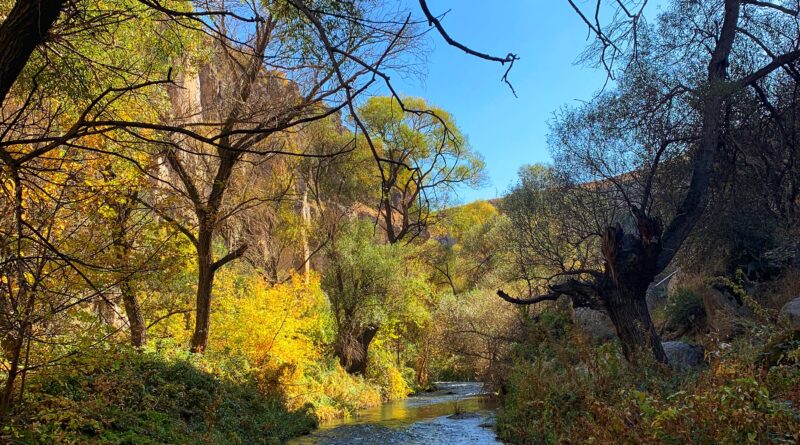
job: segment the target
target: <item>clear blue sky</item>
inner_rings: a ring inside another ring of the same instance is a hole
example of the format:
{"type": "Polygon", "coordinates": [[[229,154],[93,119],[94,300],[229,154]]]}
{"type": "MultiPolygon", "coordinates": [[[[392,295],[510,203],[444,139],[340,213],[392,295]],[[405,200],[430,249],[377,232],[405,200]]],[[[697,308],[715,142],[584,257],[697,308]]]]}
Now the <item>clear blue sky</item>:
{"type": "MultiPolygon", "coordinates": [[[[421,97],[451,112],[475,149],[484,155],[487,167],[488,185],[480,190],[465,189],[459,199],[464,202],[501,196],[515,180],[517,172],[522,165],[550,160],[546,139],[549,121],[553,112],[562,106],[589,99],[605,82],[605,72],[574,63],[587,43],[587,29],[565,0],[508,0],[488,1],[466,0],[428,0],[429,7],[435,15],[451,10],[442,22],[452,37],[477,50],[502,56],[512,51],[521,57],[509,76],[519,97],[515,98],[500,78],[504,69],[499,64],[474,58],[447,44],[437,34],[429,33],[432,43],[424,79],[391,79],[402,95],[421,97]]],[[[416,17],[423,17],[417,0],[403,0],[416,17]]],[[[648,7],[648,17],[651,21],[656,7],[648,7]]]]}

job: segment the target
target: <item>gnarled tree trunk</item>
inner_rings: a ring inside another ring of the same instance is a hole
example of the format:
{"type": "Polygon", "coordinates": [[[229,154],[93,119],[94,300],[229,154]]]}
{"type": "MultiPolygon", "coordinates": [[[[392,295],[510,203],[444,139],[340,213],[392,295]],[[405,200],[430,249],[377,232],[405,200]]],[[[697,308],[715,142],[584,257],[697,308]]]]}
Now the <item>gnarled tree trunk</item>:
{"type": "Polygon", "coordinates": [[[660,237],[662,232],[660,224],[655,220],[643,214],[639,214],[639,235],[625,234],[620,225],[607,229],[603,239],[603,254],[606,261],[604,274],[600,282],[598,295],[612,321],[626,357],[630,361],[635,361],[639,352],[650,349],[658,361],[666,363],[667,359],[656,330],[652,322],[646,301],[646,290],[658,272],[656,265],[661,250],[660,237]]]}
{"type": "Polygon", "coordinates": [[[653,324],[648,310],[644,293],[635,292],[629,289],[617,289],[605,297],[609,300],[607,311],[615,328],[618,337],[622,346],[626,359],[633,362],[638,354],[645,350],[650,350],[658,361],[666,363],[667,359],[662,346],[657,332],[653,324]]]}
{"type": "Polygon", "coordinates": [[[335,345],[334,350],[343,368],[350,374],[365,375],[367,369],[368,357],[368,349],[370,344],[379,330],[379,326],[371,325],[366,327],[352,331],[348,330],[341,330],[335,345]]]}

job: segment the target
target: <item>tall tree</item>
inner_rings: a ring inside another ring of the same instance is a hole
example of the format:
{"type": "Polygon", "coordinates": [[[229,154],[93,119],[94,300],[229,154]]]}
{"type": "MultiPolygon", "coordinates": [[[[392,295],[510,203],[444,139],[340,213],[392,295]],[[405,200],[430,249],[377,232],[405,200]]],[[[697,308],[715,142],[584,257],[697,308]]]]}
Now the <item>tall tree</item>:
{"type": "Polygon", "coordinates": [[[499,290],[501,298],[517,304],[532,304],[567,296],[577,305],[601,307],[608,311],[628,358],[633,361],[641,349],[649,349],[660,362],[667,359],[650,318],[645,299],[646,289],[656,276],[668,266],[701,217],[706,206],[714,165],[720,153],[732,149],[726,135],[727,108],[735,95],[796,61],[800,55],[795,34],[759,40],[768,51],[748,52],[749,35],[761,35],[764,27],[774,29],[794,20],[798,11],[770,3],[735,0],[714,2],[675,2],[652,32],[646,33],[639,15],[629,13],[635,9],[608,2],[630,26],[602,26],[580,15],[597,35],[597,47],[602,62],[619,59],[622,42],[632,42],[623,69],[608,71],[628,78],[647,77],[646,60],[671,66],[671,76],[657,77],[654,82],[630,82],[658,87],[645,89],[601,103],[592,113],[595,117],[637,103],[630,99],[639,99],[644,108],[628,108],[640,115],[625,117],[632,127],[608,125],[601,138],[593,138],[591,125],[579,147],[562,139],[567,159],[573,159],[597,184],[570,184],[573,189],[582,188],[597,191],[593,203],[602,191],[615,190],[613,199],[624,203],[632,223],[626,227],[618,221],[600,231],[588,232],[596,241],[587,245],[598,252],[599,261],[589,266],[576,263],[545,278],[544,292],[536,292],[526,298],[514,298],[499,290]],[[678,162],[688,156],[690,175],[673,212],[656,213],[653,205],[654,183],[670,161],[678,162]],[[669,136],[666,125],[682,118],[670,113],[678,109],[685,113],[692,112],[696,124],[689,135],[669,136]],[[625,171],[613,170],[636,157],[631,151],[619,150],[626,143],[627,130],[642,133],[633,148],[641,148],[641,165],[625,171]],[[674,108],[677,100],[690,105],[684,108],[674,108]],[[580,152],[587,154],[581,157],[569,155],[580,152]],[[618,107],[602,109],[602,105],[618,107]]]}
{"type": "MultiPolygon", "coordinates": [[[[291,3],[275,5],[252,5],[248,14],[256,19],[240,20],[239,27],[234,27],[229,16],[226,21],[221,20],[213,27],[223,35],[212,42],[211,61],[198,67],[195,73],[189,73],[183,78],[184,89],[172,89],[173,115],[170,126],[156,126],[164,135],[159,142],[167,147],[161,152],[174,178],[162,178],[161,183],[179,194],[180,202],[175,210],[160,210],[161,216],[176,223],[195,247],[198,270],[195,324],[191,347],[193,352],[204,352],[208,341],[213,281],[217,269],[245,254],[247,244],[232,246],[228,253],[215,258],[214,241],[220,227],[232,215],[271,197],[255,195],[232,197],[228,191],[235,175],[245,174],[246,167],[276,156],[317,157],[290,143],[285,136],[287,129],[300,129],[311,122],[331,116],[350,103],[371,81],[363,78],[403,46],[405,25],[365,28],[349,17],[363,13],[360,3],[341,5],[344,11],[331,10],[321,14],[328,20],[326,32],[342,34],[336,50],[357,57],[360,63],[331,62],[315,50],[317,28],[303,19],[299,6],[291,3]],[[251,30],[246,40],[241,25],[251,30]],[[171,186],[174,179],[179,187],[171,186]]],[[[154,201],[150,207],[159,209],[154,201]]]]}

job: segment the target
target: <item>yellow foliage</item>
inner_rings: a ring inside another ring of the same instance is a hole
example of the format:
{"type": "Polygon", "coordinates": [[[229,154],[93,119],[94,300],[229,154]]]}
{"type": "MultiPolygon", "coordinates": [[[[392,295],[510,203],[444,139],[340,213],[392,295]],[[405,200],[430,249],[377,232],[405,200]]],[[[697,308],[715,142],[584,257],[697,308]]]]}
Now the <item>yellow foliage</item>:
{"type": "Polygon", "coordinates": [[[336,364],[330,369],[324,370],[308,381],[304,390],[303,399],[304,403],[310,403],[314,406],[317,419],[324,422],[337,418],[346,417],[359,410],[379,405],[382,401],[380,388],[361,377],[349,375],[340,365],[336,364]]]}
{"type": "Polygon", "coordinates": [[[287,398],[292,401],[304,390],[302,384],[309,372],[309,367],[319,360],[321,352],[314,337],[320,337],[323,324],[321,318],[325,308],[326,301],[316,278],[312,278],[307,286],[303,278],[295,275],[286,283],[271,285],[258,274],[237,274],[234,268],[221,271],[215,284],[214,295],[215,300],[212,318],[213,331],[210,346],[211,351],[228,351],[243,354],[262,376],[266,391],[276,391],[277,386],[284,387],[287,398]]]}
{"type": "Polygon", "coordinates": [[[382,382],[386,397],[389,400],[398,400],[407,397],[412,391],[400,372],[396,367],[391,367],[386,369],[385,378],[385,382],[382,382]]]}
{"type": "MultiPolygon", "coordinates": [[[[209,353],[244,357],[246,361],[242,366],[250,366],[257,376],[263,392],[282,396],[292,411],[311,405],[318,420],[324,421],[347,416],[358,410],[378,405],[384,400],[403,398],[412,392],[400,371],[392,367],[381,366],[380,378],[370,379],[351,375],[323,354],[326,343],[326,328],[330,326],[328,303],[316,276],[312,276],[308,285],[302,277],[295,274],[287,282],[272,285],[256,273],[234,267],[220,271],[215,281],[211,324],[214,328],[209,342],[209,353]]],[[[380,355],[377,343],[374,353],[380,355]]]]}

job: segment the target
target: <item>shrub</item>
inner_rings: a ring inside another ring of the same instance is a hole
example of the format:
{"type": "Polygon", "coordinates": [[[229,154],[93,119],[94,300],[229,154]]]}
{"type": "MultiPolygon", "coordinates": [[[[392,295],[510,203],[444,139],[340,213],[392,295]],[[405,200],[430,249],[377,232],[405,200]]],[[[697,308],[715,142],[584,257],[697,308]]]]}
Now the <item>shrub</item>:
{"type": "Polygon", "coordinates": [[[349,416],[362,409],[379,405],[382,401],[381,390],[379,386],[361,377],[348,374],[338,363],[331,363],[330,365],[319,368],[314,374],[306,390],[309,398],[309,402],[313,405],[316,418],[323,422],[338,418],[349,416]]]}
{"type": "Polygon", "coordinates": [[[316,422],[306,409],[288,412],[282,399],[263,395],[259,390],[255,379],[245,371],[223,377],[204,370],[210,367],[205,357],[155,352],[141,353],[116,345],[90,355],[75,355],[66,363],[45,373],[36,374],[30,381],[26,400],[20,404],[2,438],[18,443],[89,444],[192,444],[199,443],[222,444],[265,444],[278,443],[312,429],[316,422]]]}
{"type": "Polygon", "coordinates": [[[706,313],[702,298],[688,288],[679,288],[671,297],[666,307],[665,322],[665,328],[669,331],[674,333],[677,338],[694,330],[699,330],[706,326],[706,313]]]}
{"type": "Polygon", "coordinates": [[[775,367],[764,372],[754,364],[754,357],[749,354],[742,355],[732,349],[716,355],[710,367],[702,371],[674,372],[659,364],[645,359],[634,367],[626,363],[613,342],[593,349],[580,342],[580,338],[545,318],[531,328],[532,337],[540,341],[521,348],[525,353],[516,355],[497,423],[500,437],[512,443],[527,444],[587,443],[708,444],[775,443],[796,443],[800,438],[800,412],[797,401],[800,390],[800,369],[796,365],[775,367]]]}

